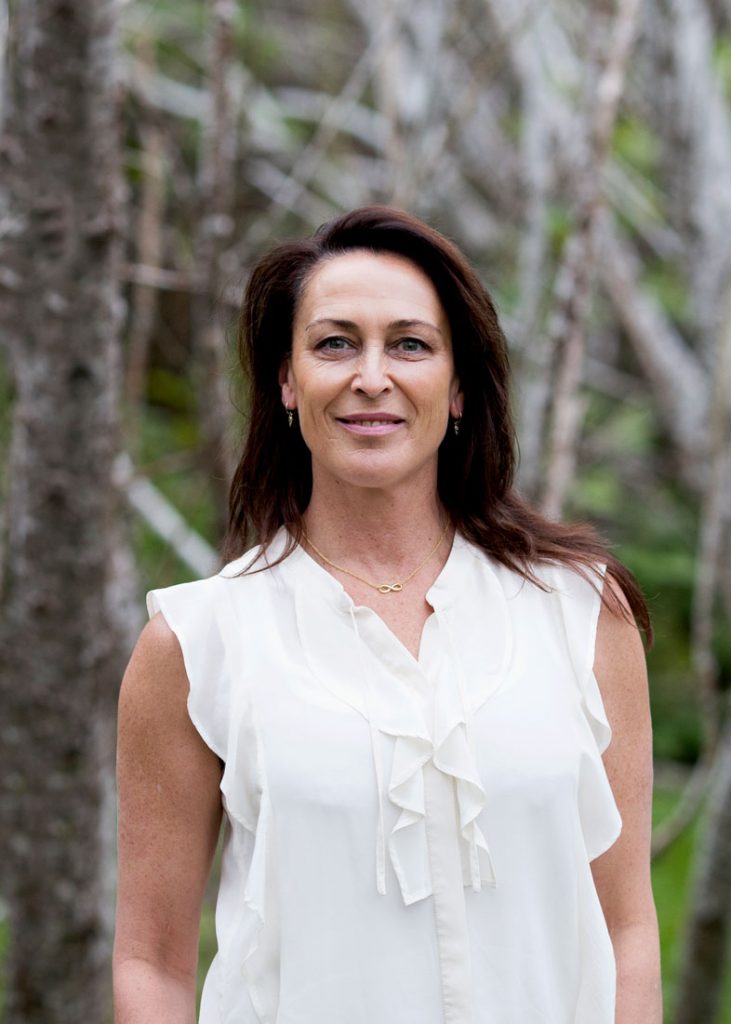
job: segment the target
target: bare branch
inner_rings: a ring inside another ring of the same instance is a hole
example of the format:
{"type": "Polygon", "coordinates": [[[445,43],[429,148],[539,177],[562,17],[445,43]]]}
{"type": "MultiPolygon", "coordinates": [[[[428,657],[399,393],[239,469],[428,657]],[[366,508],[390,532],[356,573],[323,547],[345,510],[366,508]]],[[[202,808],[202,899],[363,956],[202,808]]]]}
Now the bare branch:
{"type": "Polygon", "coordinates": [[[615,310],[650,384],[668,433],[672,438],[680,455],[681,466],[685,480],[694,490],[698,490],[702,476],[702,458],[705,447],[704,435],[707,414],[709,381],[698,359],[675,330],[657,303],[640,289],[641,264],[629,243],[621,238],[617,230],[606,219],[601,231],[599,270],[602,282],[614,305],[615,310]]]}
{"type": "MultiPolygon", "coordinates": [[[[596,59],[599,69],[595,100],[589,118],[587,161],[578,182],[579,206],[576,218],[576,230],[566,246],[556,285],[557,301],[549,329],[551,348],[558,353],[558,367],[553,392],[551,426],[548,447],[548,464],[542,506],[547,515],[559,518],[574,470],[576,448],[582,415],[582,403],[579,393],[595,260],[594,237],[602,200],[601,177],[608,155],[610,139],[624,82],[625,72],[636,30],[639,0],[617,0],[617,8],[611,31],[608,53],[603,67],[598,53],[596,59]]],[[[594,28],[592,50],[599,50],[604,18],[599,18],[594,28]]],[[[594,15],[598,15],[605,4],[602,0],[594,15]]]]}
{"type": "Polygon", "coordinates": [[[352,71],[340,94],[332,99],[325,111],[311,140],[299,155],[295,164],[276,192],[266,213],[252,224],[246,239],[246,249],[256,248],[271,230],[273,217],[294,208],[303,190],[314,175],[325,152],[348,118],[351,110],[355,107],[373,72],[374,61],[382,40],[389,27],[390,14],[379,31],[372,37],[352,71]]]}
{"type": "Polygon", "coordinates": [[[727,501],[731,479],[731,357],[731,276],[727,285],[724,315],[718,337],[716,360],[709,414],[708,447],[708,469],[700,513],[700,527],[692,613],[691,656],[699,693],[707,746],[712,747],[717,739],[720,726],[719,716],[718,669],[713,650],[713,616],[715,600],[720,583],[720,569],[723,537],[724,515],[728,515],[727,501]]]}
{"type": "Polygon", "coordinates": [[[179,560],[189,568],[196,577],[207,577],[217,570],[219,563],[218,553],[196,532],[192,529],[184,518],[148,479],[136,474],[129,454],[123,453],[117,457],[114,467],[114,483],[124,493],[129,504],[151,529],[170,546],[179,560]]]}
{"type": "Polygon", "coordinates": [[[652,859],[660,858],[689,826],[693,823],[707,795],[713,772],[713,757],[707,748],[693,767],[691,774],[683,786],[678,800],[671,814],[654,827],[652,833],[652,859]]]}

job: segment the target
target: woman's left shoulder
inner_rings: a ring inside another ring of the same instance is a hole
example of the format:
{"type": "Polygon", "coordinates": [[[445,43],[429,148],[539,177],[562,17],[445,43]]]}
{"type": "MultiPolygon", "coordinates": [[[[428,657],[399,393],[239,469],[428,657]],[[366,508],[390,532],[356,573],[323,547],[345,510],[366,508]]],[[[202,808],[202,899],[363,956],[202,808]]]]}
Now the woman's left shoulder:
{"type": "Polygon", "coordinates": [[[611,687],[621,687],[622,680],[631,677],[642,690],[646,690],[646,674],[645,653],[640,630],[635,620],[628,600],[619,582],[608,573],[605,579],[603,598],[598,618],[596,639],[594,668],[601,685],[603,692],[611,687]]]}

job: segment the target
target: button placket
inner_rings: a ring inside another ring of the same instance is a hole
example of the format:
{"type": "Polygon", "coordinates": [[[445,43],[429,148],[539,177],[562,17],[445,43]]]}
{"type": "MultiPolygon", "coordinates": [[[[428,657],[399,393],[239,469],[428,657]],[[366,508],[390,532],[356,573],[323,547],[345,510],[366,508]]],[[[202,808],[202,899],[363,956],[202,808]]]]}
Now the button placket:
{"type": "Polygon", "coordinates": [[[473,1012],[470,956],[460,850],[457,806],[453,778],[440,772],[431,761],[423,767],[426,807],[426,832],[432,879],[433,899],[439,954],[442,992],[445,1024],[472,1024],[474,1016],[473,1012]]]}

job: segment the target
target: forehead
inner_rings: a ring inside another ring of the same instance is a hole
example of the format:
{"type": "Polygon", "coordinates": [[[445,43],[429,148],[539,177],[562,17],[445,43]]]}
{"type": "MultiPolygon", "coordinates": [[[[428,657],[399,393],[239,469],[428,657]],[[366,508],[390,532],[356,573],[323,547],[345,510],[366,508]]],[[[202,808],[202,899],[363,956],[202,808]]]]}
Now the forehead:
{"type": "Polygon", "coordinates": [[[447,319],[435,288],[428,276],[415,264],[403,257],[393,254],[384,254],[355,250],[326,260],[319,264],[308,279],[298,303],[294,326],[304,326],[314,318],[350,319],[373,318],[389,320],[421,319],[432,323],[443,331],[448,329],[447,319]]]}

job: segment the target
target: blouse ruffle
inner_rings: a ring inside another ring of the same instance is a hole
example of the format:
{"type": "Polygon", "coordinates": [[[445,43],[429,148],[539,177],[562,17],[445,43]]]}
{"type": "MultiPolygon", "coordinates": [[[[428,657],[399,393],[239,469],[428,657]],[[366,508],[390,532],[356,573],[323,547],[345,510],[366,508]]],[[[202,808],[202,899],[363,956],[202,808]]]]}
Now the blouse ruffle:
{"type": "Polygon", "coordinates": [[[580,707],[586,729],[579,774],[578,793],[579,816],[588,859],[593,861],[612,846],[621,833],[622,821],[601,757],[611,742],[612,732],[593,667],[598,620],[601,609],[601,600],[596,588],[600,590],[606,573],[606,565],[597,565],[597,574],[592,581],[568,570],[554,567],[547,574],[559,606],[569,654],[579,695],[580,707]]]}
{"type": "MultiPolygon", "coordinates": [[[[426,596],[434,611],[436,629],[424,633],[423,644],[431,644],[430,672],[391,636],[384,636],[385,626],[370,609],[355,606],[340,584],[300,550],[290,557],[300,641],[312,673],[340,699],[359,712],[371,725],[372,750],[379,789],[379,821],[376,839],[376,882],[379,893],[386,894],[385,852],[386,848],[406,906],[433,893],[426,832],[423,768],[429,761],[455,780],[466,881],[476,892],[497,884],[489,847],[477,820],[487,800],[470,739],[470,724],[476,711],[506,683],[512,650],[512,630],[504,593],[491,566],[467,554],[453,569],[450,563],[426,596]],[[383,830],[380,733],[395,739],[390,774],[384,789],[388,798],[400,813],[385,844],[383,830]],[[466,623],[460,611],[460,640],[453,636],[453,598],[456,590],[475,622],[466,623]],[[467,672],[465,665],[485,666],[478,675],[467,672]],[[352,676],[343,666],[356,665],[352,676]],[[324,640],[322,622],[329,622],[324,640]]],[[[466,548],[466,542],[458,535],[453,543],[466,548]]]]}

